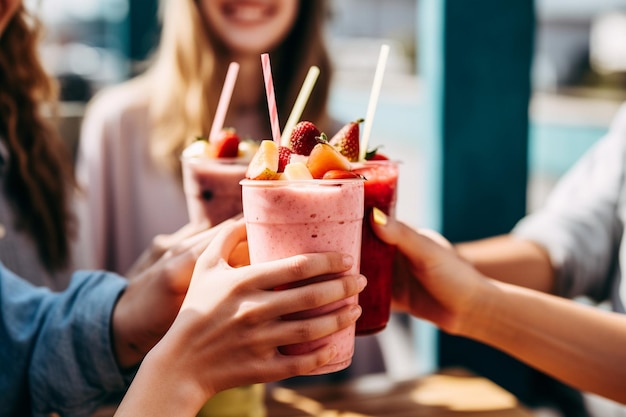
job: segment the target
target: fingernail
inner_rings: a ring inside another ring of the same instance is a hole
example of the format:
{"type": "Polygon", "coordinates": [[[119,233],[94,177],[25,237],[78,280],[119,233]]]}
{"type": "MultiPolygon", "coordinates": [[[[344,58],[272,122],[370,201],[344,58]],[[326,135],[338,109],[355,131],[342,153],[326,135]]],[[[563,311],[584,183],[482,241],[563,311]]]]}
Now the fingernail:
{"type": "Polygon", "coordinates": [[[354,262],[354,261],[353,257],[347,254],[344,254],[342,259],[343,265],[343,266],[347,268],[352,266],[354,262]]]}
{"type": "Polygon", "coordinates": [[[333,358],[337,355],[338,351],[338,348],[336,344],[332,344],[329,346],[330,354],[331,358],[333,358]]]}
{"type": "Polygon", "coordinates": [[[352,306],[350,310],[350,314],[353,320],[357,320],[361,315],[362,310],[360,306],[357,304],[356,304],[352,306]]]}
{"type": "Polygon", "coordinates": [[[366,287],[367,283],[367,280],[365,276],[361,275],[359,275],[357,279],[357,282],[359,286],[360,290],[361,290],[366,287]]]}
{"type": "Polygon", "coordinates": [[[379,225],[384,226],[387,224],[387,215],[381,210],[375,207],[373,209],[373,219],[375,223],[379,225]]]}

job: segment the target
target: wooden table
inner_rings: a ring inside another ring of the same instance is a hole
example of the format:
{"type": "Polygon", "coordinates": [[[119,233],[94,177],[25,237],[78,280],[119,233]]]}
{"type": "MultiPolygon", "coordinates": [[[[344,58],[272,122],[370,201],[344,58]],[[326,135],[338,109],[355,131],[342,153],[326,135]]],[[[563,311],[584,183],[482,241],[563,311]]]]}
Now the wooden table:
{"type": "MultiPolygon", "coordinates": [[[[267,417],[407,417],[411,416],[430,417],[459,417],[463,416],[482,417],[533,417],[532,413],[525,409],[514,396],[486,378],[479,377],[460,369],[452,369],[406,381],[392,381],[384,375],[374,375],[359,378],[344,384],[300,387],[295,390],[281,387],[268,387],[266,393],[267,417]]],[[[103,408],[91,417],[112,417],[116,407],[109,406],[103,408]]]]}
{"type": "Polygon", "coordinates": [[[385,375],[367,376],[345,384],[337,385],[311,386],[304,388],[290,389],[279,387],[268,389],[267,398],[268,417],[305,417],[309,416],[328,417],[397,417],[420,416],[429,417],[474,416],[497,417],[532,417],[532,413],[523,407],[514,396],[487,379],[470,374],[463,370],[453,369],[411,380],[399,382],[390,381],[385,375]]]}

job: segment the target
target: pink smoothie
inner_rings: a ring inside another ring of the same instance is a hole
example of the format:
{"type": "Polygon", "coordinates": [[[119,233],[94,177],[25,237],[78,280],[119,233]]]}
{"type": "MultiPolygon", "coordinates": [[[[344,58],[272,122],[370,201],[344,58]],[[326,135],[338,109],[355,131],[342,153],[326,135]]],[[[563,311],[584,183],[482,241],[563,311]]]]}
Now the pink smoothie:
{"type": "Polygon", "coordinates": [[[196,156],[192,157],[182,157],[183,184],[190,221],[194,223],[208,221],[209,225],[215,225],[242,212],[241,187],[239,183],[245,176],[249,159],[237,158],[214,158],[196,156]]]}
{"type": "MultiPolygon", "coordinates": [[[[358,274],[360,262],[361,232],[364,209],[364,192],[362,179],[344,180],[264,181],[246,180],[242,181],[243,209],[246,223],[251,264],[284,258],[298,254],[334,251],[351,254],[356,261],[348,274],[358,274]]],[[[281,352],[288,354],[298,354],[310,351],[331,342],[337,344],[338,354],[332,362],[311,373],[320,374],[338,371],[350,365],[354,349],[355,326],[352,326],[332,335],[313,342],[280,347],[281,352]]],[[[359,298],[355,296],[318,309],[303,311],[285,318],[295,318],[310,317],[333,311],[347,304],[356,304],[359,298]]],[[[332,277],[318,277],[292,284],[298,286],[332,277]]]]}

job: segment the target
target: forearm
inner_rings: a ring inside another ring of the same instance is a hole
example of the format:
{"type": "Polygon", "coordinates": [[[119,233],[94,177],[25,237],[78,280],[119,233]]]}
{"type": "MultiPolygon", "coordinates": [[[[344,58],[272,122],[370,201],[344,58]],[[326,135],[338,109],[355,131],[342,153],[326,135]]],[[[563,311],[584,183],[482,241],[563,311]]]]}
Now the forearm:
{"type": "Polygon", "coordinates": [[[183,373],[179,375],[177,367],[171,365],[176,364],[176,351],[171,349],[161,349],[160,345],[150,352],[142,364],[134,380],[117,410],[114,417],[134,416],[148,416],[152,417],[177,415],[182,416],[189,416],[196,415],[203,403],[208,399],[206,394],[199,389],[193,378],[183,373]]]}
{"type": "Polygon", "coordinates": [[[498,280],[548,293],[554,293],[554,274],[548,254],[542,247],[530,241],[515,238],[511,235],[504,235],[475,241],[459,243],[454,246],[457,253],[484,274],[498,280]]]}
{"type": "Polygon", "coordinates": [[[626,320],[622,316],[535,291],[493,281],[483,300],[489,300],[479,308],[473,309],[472,317],[468,319],[464,328],[463,335],[483,342],[509,353],[532,366],[582,390],[590,391],[626,404],[626,392],[622,389],[626,376],[626,320]]]}

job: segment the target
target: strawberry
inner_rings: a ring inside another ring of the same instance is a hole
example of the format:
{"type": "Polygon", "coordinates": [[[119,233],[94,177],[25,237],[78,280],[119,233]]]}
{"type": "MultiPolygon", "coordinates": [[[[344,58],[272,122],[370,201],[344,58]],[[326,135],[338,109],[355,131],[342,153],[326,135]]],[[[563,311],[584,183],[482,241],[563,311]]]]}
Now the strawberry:
{"type": "Polygon", "coordinates": [[[388,160],[389,158],[383,154],[377,153],[373,155],[372,156],[369,160],[388,160]]]}
{"type": "Polygon", "coordinates": [[[356,172],[337,169],[333,169],[324,173],[322,179],[326,180],[349,179],[363,179],[364,177],[360,174],[356,172]]]}
{"type": "Polygon", "coordinates": [[[321,133],[317,127],[310,121],[300,121],[294,128],[290,136],[289,144],[294,153],[307,156],[310,155],[311,151],[316,144],[323,140],[320,137],[321,133]]]}
{"type": "Polygon", "coordinates": [[[381,153],[378,152],[379,147],[377,147],[372,150],[368,151],[367,152],[365,156],[365,160],[388,160],[389,158],[385,155],[381,153]]]}
{"type": "Polygon", "coordinates": [[[285,166],[290,163],[290,158],[293,153],[293,151],[287,147],[283,146],[279,146],[278,150],[279,154],[279,160],[278,171],[276,172],[284,172],[285,166]]]}
{"type": "Polygon", "coordinates": [[[238,150],[240,139],[234,128],[225,128],[220,131],[218,136],[210,141],[210,145],[207,152],[208,155],[213,158],[234,158],[238,156],[238,150]]]}
{"type": "Polygon", "coordinates": [[[365,121],[361,118],[344,125],[328,142],[332,145],[351,162],[355,162],[359,160],[359,145],[360,139],[359,124],[365,121]]]}

